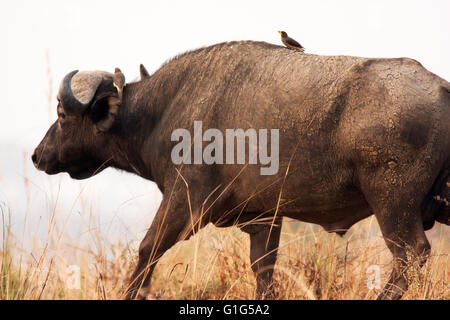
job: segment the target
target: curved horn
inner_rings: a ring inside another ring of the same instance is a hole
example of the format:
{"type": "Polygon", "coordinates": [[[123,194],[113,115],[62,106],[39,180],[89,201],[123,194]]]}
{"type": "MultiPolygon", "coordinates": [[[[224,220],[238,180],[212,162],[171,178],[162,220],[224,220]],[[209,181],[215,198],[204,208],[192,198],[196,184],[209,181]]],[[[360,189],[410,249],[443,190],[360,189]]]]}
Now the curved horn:
{"type": "Polygon", "coordinates": [[[71,113],[80,113],[86,109],[87,104],[81,103],[74,95],[71,88],[71,81],[73,77],[79,70],[74,70],[65,76],[61,84],[59,94],[59,98],[66,112],[71,113]]]}
{"type": "Polygon", "coordinates": [[[79,114],[85,111],[92,101],[99,86],[106,77],[110,77],[110,75],[104,72],[78,72],[78,70],[74,70],[65,76],[60,86],[58,97],[62,104],[65,111],[70,114],[79,114]]]}

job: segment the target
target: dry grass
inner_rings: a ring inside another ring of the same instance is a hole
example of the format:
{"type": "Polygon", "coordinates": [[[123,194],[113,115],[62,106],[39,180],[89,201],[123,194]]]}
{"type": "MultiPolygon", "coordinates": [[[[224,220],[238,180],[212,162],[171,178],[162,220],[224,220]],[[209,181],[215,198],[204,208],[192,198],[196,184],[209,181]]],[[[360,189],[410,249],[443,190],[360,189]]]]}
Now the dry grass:
{"type": "MultiPolygon", "coordinates": [[[[130,243],[122,243],[119,238],[116,243],[106,243],[97,232],[96,226],[90,226],[92,242],[85,244],[63,241],[64,231],[56,225],[54,218],[48,236],[48,241],[41,247],[30,252],[21,247],[21,241],[11,233],[8,210],[3,205],[1,209],[2,229],[2,246],[0,256],[0,299],[122,299],[124,289],[136,261],[136,251],[130,243]],[[79,289],[73,288],[79,281],[79,289]]],[[[375,219],[371,217],[358,224],[344,237],[326,233],[320,227],[286,220],[282,232],[279,255],[275,270],[276,299],[374,299],[381,290],[367,288],[367,270],[370,265],[380,266],[382,286],[388,277],[391,266],[391,257],[378,230],[375,219]]],[[[154,272],[150,297],[156,299],[254,299],[256,286],[249,259],[249,240],[247,235],[236,228],[218,229],[212,226],[208,226],[187,241],[179,243],[166,253],[159,262],[154,272]]],[[[448,233],[443,225],[432,231],[432,256],[422,269],[410,268],[411,286],[404,299],[450,299],[448,233]]]]}
{"type": "MultiPolygon", "coordinates": [[[[281,238],[279,254],[274,276],[277,290],[277,299],[374,299],[381,290],[369,290],[366,283],[371,274],[365,273],[370,265],[380,266],[382,287],[387,279],[391,270],[391,257],[379,232],[374,218],[369,218],[355,226],[349,234],[342,238],[334,234],[328,234],[316,226],[285,220],[281,238]]],[[[155,269],[153,284],[153,296],[169,299],[255,299],[255,280],[249,260],[249,240],[247,235],[234,228],[219,230],[209,225],[205,230],[195,236],[188,242],[178,244],[165,255],[155,269]],[[196,250],[198,261],[194,260],[196,250]]],[[[433,246],[432,256],[422,269],[416,268],[409,273],[412,278],[411,288],[403,299],[450,299],[449,275],[450,277],[448,239],[444,238],[445,231],[444,226],[440,231],[441,238],[436,237],[433,246]]]]}

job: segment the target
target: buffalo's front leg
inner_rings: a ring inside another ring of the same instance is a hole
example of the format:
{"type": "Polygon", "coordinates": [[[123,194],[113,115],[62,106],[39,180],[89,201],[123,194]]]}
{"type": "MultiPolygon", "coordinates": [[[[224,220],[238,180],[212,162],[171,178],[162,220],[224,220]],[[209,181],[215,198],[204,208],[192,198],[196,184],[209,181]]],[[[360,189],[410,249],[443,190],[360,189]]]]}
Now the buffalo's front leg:
{"type": "Polygon", "coordinates": [[[252,269],[255,274],[257,282],[257,296],[261,299],[273,298],[274,294],[273,282],[272,280],[274,268],[276,261],[282,223],[282,219],[277,218],[271,229],[271,225],[249,225],[241,228],[244,232],[248,233],[250,237],[250,258],[252,269]]]}
{"type": "Polygon", "coordinates": [[[130,279],[130,283],[127,289],[126,299],[144,299],[146,296],[152,273],[159,258],[178,241],[187,239],[191,234],[188,228],[189,224],[189,214],[188,207],[184,200],[180,200],[172,199],[172,201],[164,199],[145,237],[141,243],[139,249],[139,259],[135,270],[130,279]]]}

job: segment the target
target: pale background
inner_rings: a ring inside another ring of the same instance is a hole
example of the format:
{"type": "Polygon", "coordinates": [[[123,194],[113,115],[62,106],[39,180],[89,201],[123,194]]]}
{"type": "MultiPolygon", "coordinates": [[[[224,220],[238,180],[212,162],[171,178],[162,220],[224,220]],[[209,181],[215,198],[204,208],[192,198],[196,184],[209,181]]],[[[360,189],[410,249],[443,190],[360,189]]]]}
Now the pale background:
{"type": "Polygon", "coordinates": [[[56,117],[55,93],[62,77],[73,69],[114,71],[114,67],[120,67],[129,81],[138,77],[138,65],[143,62],[150,72],[155,71],[164,61],[177,54],[203,46],[230,40],[257,40],[280,44],[278,30],[285,30],[305,47],[307,52],[326,55],[348,55],[374,57],[410,57],[419,61],[429,70],[448,80],[450,79],[450,1],[263,1],[247,2],[241,1],[96,1],[4,1],[0,14],[1,45],[0,56],[0,111],[0,207],[3,214],[9,215],[13,229],[25,242],[36,243],[47,234],[50,219],[53,211],[68,235],[79,238],[88,232],[93,220],[105,239],[116,238],[118,232],[125,241],[140,237],[149,225],[162,197],[153,183],[132,175],[108,169],[95,177],[81,182],[72,181],[66,173],[50,177],[34,169],[30,159],[32,152],[56,117]]]}

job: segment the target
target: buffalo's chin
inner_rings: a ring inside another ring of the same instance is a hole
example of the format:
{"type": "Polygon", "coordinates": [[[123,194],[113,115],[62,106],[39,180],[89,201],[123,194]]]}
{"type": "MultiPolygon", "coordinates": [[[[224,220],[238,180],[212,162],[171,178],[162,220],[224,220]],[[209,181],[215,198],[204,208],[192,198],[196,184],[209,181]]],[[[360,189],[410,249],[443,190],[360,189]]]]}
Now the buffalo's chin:
{"type": "Polygon", "coordinates": [[[93,176],[103,170],[87,169],[82,170],[70,168],[65,168],[58,166],[54,166],[52,167],[48,166],[43,170],[46,174],[50,175],[54,175],[60,173],[67,172],[71,178],[79,180],[86,179],[93,176]]]}
{"type": "Polygon", "coordinates": [[[70,176],[72,178],[77,180],[81,180],[89,178],[97,174],[105,169],[105,167],[101,167],[95,166],[95,167],[87,169],[81,170],[72,170],[74,169],[65,170],[70,176]]]}
{"type": "Polygon", "coordinates": [[[86,179],[93,176],[95,174],[90,172],[76,173],[72,172],[68,172],[69,176],[73,179],[80,180],[86,179]]]}
{"type": "Polygon", "coordinates": [[[43,170],[46,174],[50,175],[54,175],[59,173],[62,172],[61,170],[57,169],[48,168],[44,170],[43,170]]]}

